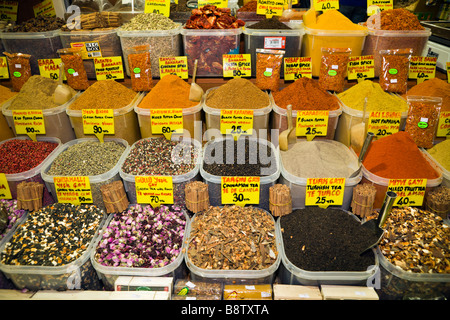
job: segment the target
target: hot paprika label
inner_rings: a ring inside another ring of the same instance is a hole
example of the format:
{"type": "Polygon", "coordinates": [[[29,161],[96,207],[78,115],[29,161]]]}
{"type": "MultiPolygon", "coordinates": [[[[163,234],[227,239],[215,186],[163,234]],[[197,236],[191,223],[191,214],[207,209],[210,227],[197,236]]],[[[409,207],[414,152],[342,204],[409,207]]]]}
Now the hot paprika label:
{"type": "Polygon", "coordinates": [[[401,112],[392,112],[376,111],[372,111],[369,116],[368,125],[368,132],[371,132],[375,134],[375,136],[380,137],[390,135],[399,131],[400,127],[401,116],[401,112]]]}

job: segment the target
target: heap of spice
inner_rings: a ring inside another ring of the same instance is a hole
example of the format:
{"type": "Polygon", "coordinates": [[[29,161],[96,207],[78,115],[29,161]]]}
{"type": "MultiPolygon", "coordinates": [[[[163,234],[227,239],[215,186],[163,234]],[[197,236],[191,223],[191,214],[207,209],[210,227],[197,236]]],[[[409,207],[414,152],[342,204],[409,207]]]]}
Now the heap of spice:
{"type": "Polygon", "coordinates": [[[437,164],[438,163],[447,170],[450,171],[450,139],[447,139],[443,141],[438,143],[431,148],[426,151],[436,160],[437,164]]]}
{"type": "Polygon", "coordinates": [[[125,31],[142,30],[168,30],[178,28],[179,24],[161,14],[153,13],[142,13],[135,16],[128,22],[122,25],[120,29],[125,31]]]}
{"type": "Polygon", "coordinates": [[[418,148],[416,144],[409,134],[403,131],[400,131],[391,135],[384,137],[372,142],[366,154],[363,164],[368,171],[380,177],[390,179],[434,179],[438,178],[440,174],[432,167],[418,148]]]}
{"type": "Polygon", "coordinates": [[[386,224],[386,231],[379,245],[381,252],[386,259],[395,266],[405,271],[414,273],[427,274],[450,274],[450,250],[450,227],[444,222],[442,218],[428,211],[410,207],[394,208],[391,212],[386,224]]]}
{"type": "Polygon", "coordinates": [[[175,108],[189,108],[198,105],[198,102],[196,102],[189,100],[190,86],[188,83],[176,75],[166,75],[158,81],[158,82],[142,100],[137,107],[146,109],[175,108]]]}
{"type": "Polygon", "coordinates": [[[338,98],[325,90],[319,85],[317,80],[309,78],[303,77],[288,85],[288,86],[277,92],[272,92],[273,97],[276,105],[284,109],[290,104],[292,105],[292,110],[338,110],[340,107],[338,98]]]}
{"type": "Polygon", "coordinates": [[[417,16],[412,12],[406,9],[402,8],[398,8],[394,9],[390,9],[382,11],[372,16],[368,19],[366,24],[369,28],[383,30],[424,30],[425,28],[421,25],[419,20],[417,16]]]}
{"type": "Polygon", "coordinates": [[[136,204],[131,206],[126,210],[120,213],[116,213],[103,233],[103,235],[96,248],[95,259],[100,265],[115,267],[148,268],[161,268],[173,262],[181,254],[186,224],[186,218],[180,207],[172,206],[161,206],[157,208],[136,204]]]}
{"type": "Polygon", "coordinates": [[[11,89],[4,86],[0,85],[0,105],[4,102],[11,98],[12,97],[18,94],[16,93],[18,92],[14,92],[10,90],[11,89]]]}
{"type": "Polygon", "coordinates": [[[303,18],[303,22],[305,26],[312,29],[325,30],[366,30],[367,28],[358,24],[354,23],[344,15],[337,10],[331,10],[323,11],[323,13],[316,17],[316,13],[314,9],[309,9],[303,18]]]}
{"type": "Polygon", "coordinates": [[[283,246],[287,259],[298,268],[309,271],[365,271],[375,264],[374,252],[370,251],[361,255],[364,250],[378,238],[375,234],[371,234],[360,222],[345,211],[334,209],[324,209],[317,207],[307,207],[304,209],[300,209],[280,218],[280,224],[283,240],[283,246]]]}
{"type": "Polygon", "coordinates": [[[55,30],[60,29],[64,24],[65,26],[65,21],[61,18],[57,17],[53,17],[45,15],[39,15],[38,17],[30,19],[10,28],[5,31],[10,32],[43,32],[55,30]]]}
{"type": "Polygon", "coordinates": [[[11,240],[5,245],[5,249],[1,254],[1,262],[6,265],[29,266],[63,266],[75,261],[81,257],[86,251],[95,234],[100,227],[104,215],[103,211],[92,205],[77,205],[60,203],[56,203],[45,207],[37,211],[31,212],[25,222],[17,228],[11,240]]]}
{"type": "Polygon", "coordinates": [[[238,12],[256,12],[257,8],[257,1],[255,0],[251,0],[253,1],[249,1],[246,3],[241,7],[236,11],[238,12]]]}
{"type": "Polygon", "coordinates": [[[266,211],[253,207],[226,206],[222,207],[212,207],[208,210],[196,214],[191,222],[191,227],[188,242],[187,258],[196,266],[203,269],[216,270],[263,270],[269,268],[276,262],[278,254],[275,232],[275,225],[272,217],[266,211]]]}
{"type": "Polygon", "coordinates": [[[208,107],[220,109],[259,109],[267,107],[270,103],[269,96],[250,81],[243,78],[234,78],[223,85],[209,92],[205,102],[208,107]]]}
{"type": "Polygon", "coordinates": [[[441,112],[446,111],[450,111],[450,83],[444,80],[437,78],[432,78],[416,85],[409,89],[406,94],[403,95],[404,99],[408,96],[422,96],[441,97],[442,101],[441,112]]]}
{"type": "Polygon", "coordinates": [[[5,199],[0,199],[0,239],[3,239],[5,236],[13,227],[20,218],[26,214],[26,210],[18,209],[17,203],[16,199],[9,200],[5,199]]]}
{"type": "Polygon", "coordinates": [[[0,154],[2,155],[0,158],[0,172],[7,174],[16,174],[30,170],[41,164],[58,145],[59,143],[42,141],[36,141],[25,139],[11,139],[0,144],[0,154]]]}
{"type": "Polygon", "coordinates": [[[275,15],[274,17],[268,18],[265,19],[250,25],[246,26],[246,28],[251,29],[281,29],[290,30],[291,28],[286,24],[282,22],[275,15]]]}

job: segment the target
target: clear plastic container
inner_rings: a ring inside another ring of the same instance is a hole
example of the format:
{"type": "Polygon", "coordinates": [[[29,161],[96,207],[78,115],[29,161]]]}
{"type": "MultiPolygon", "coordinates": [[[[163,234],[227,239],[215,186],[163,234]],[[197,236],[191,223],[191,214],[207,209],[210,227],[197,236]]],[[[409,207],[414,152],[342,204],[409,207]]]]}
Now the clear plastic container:
{"type": "MultiPolygon", "coordinates": [[[[281,253],[282,248],[280,236],[275,233],[275,239],[277,251],[278,252],[276,261],[268,268],[260,270],[226,270],[204,269],[196,266],[189,258],[187,253],[189,250],[189,243],[186,248],[185,259],[186,265],[190,272],[190,276],[193,281],[210,281],[219,282],[225,284],[268,284],[273,283],[279,266],[281,261],[281,253]]],[[[198,214],[195,214],[192,218],[186,233],[188,241],[190,239],[191,227],[193,222],[198,214]]],[[[270,213],[266,211],[266,212],[271,218],[275,226],[275,220],[270,213]]]]}
{"type": "MultiPolygon", "coordinates": [[[[201,142],[202,128],[202,104],[200,103],[197,105],[192,107],[186,108],[182,108],[183,120],[183,126],[184,130],[188,131],[191,138],[195,138],[201,142]]],[[[141,138],[159,137],[163,134],[153,134],[151,124],[151,109],[145,108],[139,108],[137,104],[134,109],[137,115],[138,119],[141,136],[141,138]]]]}
{"type": "MultiPolygon", "coordinates": [[[[32,291],[43,290],[56,290],[60,291],[65,290],[81,289],[90,290],[101,290],[102,286],[89,258],[94,247],[94,241],[91,241],[88,247],[78,259],[66,265],[60,266],[52,266],[14,265],[5,265],[0,260],[0,270],[4,273],[7,278],[11,279],[17,289],[27,289],[32,291]]],[[[15,233],[11,233],[0,243],[0,251],[3,252],[7,243],[10,241],[15,233]]],[[[106,216],[104,216],[97,231],[93,239],[95,239],[106,220],[106,216]]]]}
{"type": "MultiPolygon", "coordinates": [[[[285,51],[283,58],[290,57],[300,57],[301,51],[302,40],[304,33],[303,25],[298,23],[283,22],[292,29],[254,29],[248,27],[255,23],[253,22],[248,22],[243,29],[245,49],[245,53],[251,54],[252,76],[256,77],[256,64],[257,58],[256,53],[256,49],[273,49],[285,51]]],[[[281,68],[281,76],[284,76],[284,59],[281,68]]]]}
{"type": "MultiPolygon", "coordinates": [[[[389,183],[389,179],[378,176],[372,173],[362,166],[362,170],[363,176],[361,183],[369,183],[373,184],[376,188],[377,192],[376,193],[375,200],[373,206],[374,209],[381,209],[384,199],[389,183]]],[[[426,193],[430,191],[434,188],[440,185],[443,179],[442,171],[436,163],[430,158],[426,156],[425,152],[422,150],[424,158],[428,161],[431,166],[439,173],[439,177],[435,179],[428,179],[426,186],[426,193]]]]}
{"type": "MultiPolygon", "coordinates": [[[[187,173],[180,175],[172,175],[173,189],[173,194],[174,204],[182,206],[186,205],[185,204],[185,188],[186,184],[192,181],[195,181],[199,179],[199,174],[201,151],[201,143],[196,140],[188,138],[183,138],[181,143],[192,144],[196,147],[198,154],[196,161],[197,161],[194,169],[187,173]]],[[[130,203],[137,203],[136,189],[135,180],[135,175],[128,174],[123,171],[122,168],[123,163],[127,158],[130,154],[131,150],[136,146],[133,144],[126,154],[122,161],[120,165],[119,174],[123,181],[124,187],[128,197],[130,203]]],[[[141,140],[148,140],[154,138],[145,138],[141,140]]]]}
{"type": "Polygon", "coordinates": [[[65,31],[61,31],[60,34],[61,42],[64,48],[69,48],[76,44],[97,42],[101,52],[92,52],[93,58],[89,59],[84,59],[83,62],[87,75],[89,79],[96,79],[95,67],[93,57],[105,57],[122,56],[122,50],[120,40],[117,34],[117,29],[107,29],[105,30],[87,30],[65,31]]]}
{"type": "MultiPolygon", "coordinates": [[[[89,181],[93,200],[92,204],[106,211],[106,206],[104,205],[103,198],[101,191],[101,187],[114,181],[120,180],[119,169],[129,149],[130,148],[126,140],[114,138],[105,138],[104,142],[113,141],[121,144],[126,147],[126,148],[116,165],[108,171],[102,174],[91,176],[89,176],[89,181]]],[[[47,158],[43,164],[40,173],[48,189],[50,190],[55,202],[58,202],[58,200],[54,182],[54,176],[52,176],[47,173],[50,169],[52,164],[58,156],[72,146],[87,141],[98,141],[98,138],[81,138],[79,139],[75,139],[68,142],[61,146],[58,152],[47,158]]]]}
{"type": "MultiPolygon", "coordinates": [[[[115,135],[105,135],[105,137],[118,138],[126,140],[130,146],[132,144],[141,138],[137,116],[133,109],[142,100],[144,95],[141,93],[136,93],[135,97],[129,105],[122,108],[114,109],[114,117],[115,135]]],[[[82,110],[76,110],[70,109],[70,103],[67,107],[66,111],[69,116],[71,124],[77,138],[87,138],[94,137],[94,135],[85,135],[84,132],[82,117],[82,110]]]]}
{"type": "MultiPolygon", "coordinates": [[[[47,157],[45,160],[35,167],[27,171],[22,172],[14,174],[5,174],[8,183],[12,198],[17,200],[17,187],[20,183],[25,181],[30,183],[30,181],[39,183],[44,184],[43,197],[43,206],[54,203],[53,199],[50,192],[42,178],[40,172],[45,163],[45,161],[51,157],[58,152],[62,145],[60,138],[50,137],[41,137],[37,134],[36,139],[37,141],[41,141],[57,143],[58,145],[47,157]]],[[[0,144],[2,144],[10,140],[20,139],[25,140],[32,140],[26,136],[19,136],[21,137],[16,137],[2,141],[0,144]]]]}
{"type": "MultiPolygon", "coordinates": [[[[8,122],[6,118],[3,113],[0,116],[0,141],[1,141],[15,137],[15,135],[8,122]]],[[[3,106],[7,103],[11,101],[15,97],[12,97],[7,100],[1,103],[0,102],[0,106],[3,110],[3,106]]]]}
{"type": "MultiPolygon", "coordinates": [[[[285,253],[281,228],[280,219],[276,220],[276,236],[280,239],[281,245],[281,262],[279,274],[280,283],[284,284],[313,286],[322,285],[368,285],[379,271],[379,261],[374,249],[374,265],[370,266],[366,271],[309,271],[299,268],[290,262],[285,253]]],[[[347,212],[354,218],[359,221],[357,217],[351,213],[347,212]]]]}
{"type": "MultiPolygon", "coordinates": [[[[64,104],[54,108],[48,109],[43,109],[42,112],[44,117],[45,129],[45,134],[40,136],[52,137],[56,137],[60,139],[62,143],[65,143],[76,138],[75,133],[71,125],[69,117],[66,112],[67,106],[72,102],[78,97],[80,93],[78,93],[70,100],[64,104]]],[[[13,110],[8,109],[13,101],[13,99],[6,101],[2,106],[2,113],[6,119],[9,126],[13,131],[16,136],[17,136],[15,129],[13,117],[13,110]]],[[[25,105],[22,109],[26,109],[25,105]]]]}
{"type": "Polygon", "coordinates": [[[109,216],[97,239],[94,241],[94,245],[90,255],[91,262],[97,273],[104,285],[106,290],[114,290],[114,286],[116,279],[120,276],[162,277],[166,276],[174,278],[174,282],[178,279],[183,278],[186,274],[186,267],[184,263],[184,254],[186,246],[187,233],[186,231],[189,226],[189,217],[185,211],[184,215],[186,219],[186,226],[180,253],[173,262],[163,267],[157,268],[122,267],[105,266],[101,264],[95,259],[96,249],[99,243],[102,239],[103,234],[106,230],[114,216],[113,214],[109,216]]]}
{"type": "Polygon", "coordinates": [[[360,56],[364,47],[365,39],[368,33],[368,30],[318,30],[305,27],[305,34],[303,38],[301,57],[312,57],[312,74],[314,77],[318,77],[320,72],[321,50],[322,47],[342,48],[351,48],[351,56],[360,56]]]}
{"type": "Polygon", "coordinates": [[[240,36],[242,32],[242,28],[237,28],[235,29],[182,29],[181,33],[183,36],[184,52],[187,57],[189,74],[191,77],[193,74],[194,61],[198,58],[197,77],[223,77],[223,54],[238,54],[240,47],[240,36]]]}
{"type": "Polygon", "coordinates": [[[450,188],[450,171],[444,168],[444,166],[438,162],[435,158],[424,149],[422,149],[422,150],[426,156],[434,162],[439,168],[441,170],[443,179],[442,180],[442,185],[447,187],[450,188]]]}
{"type": "MultiPolygon", "coordinates": [[[[253,137],[248,137],[250,144],[251,142],[270,146],[275,162],[275,168],[272,174],[260,177],[260,189],[259,204],[253,205],[268,211],[270,210],[269,201],[269,190],[277,181],[280,176],[280,165],[279,154],[271,142],[264,139],[253,137]]],[[[221,186],[222,176],[214,175],[207,172],[204,170],[203,161],[200,167],[200,174],[204,181],[208,186],[210,205],[215,206],[222,206],[222,184],[221,186]]],[[[204,160],[207,150],[215,143],[219,143],[227,139],[234,139],[229,136],[224,137],[219,137],[206,143],[203,152],[203,158],[204,160]]]]}
{"type": "MultiPolygon", "coordinates": [[[[205,114],[205,118],[206,130],[215,129],[214,132],[220,132],[220,121],[221,109],[217,108],[208,107],[206,103],[206,99],[211,91],[216,89],[219,87],[214,87],[207,90],[204,96],[203,106],[203,110],[205,114]]],[[[269,129],[269,124],[270,116],[272,109],[272,104],[270,101],[268,107],[257,109],[253,109],[253,130],[257,137],[260,135],[260,130],[265,130],[267,133],[269,129]]],[[[210,140],[210,136],[208,135],[206,140],[210,140]]]]}
{"type": "MultiPolygon", "coordinates": [[[[276,104],[271,93],[270,96],[272,102],[273,110],[271,124],[271,129],[278,129],[280,133],[288,128],[287,119],[287,110],[276,105],[276,104]]],[[[340,120],[340,115],[342,114],[343,106],[339,99],[340,108],[335,110],[329,110],[328,123],[326,136],[317,136],[313,139],[322,139],[333,140],[335,136],[336,129],[340,120]]],[[[297,110],[292,110],[293,126],[296,127],[297,110]]]]}
{"type": "Polygon", "coordinates": [[[412,48],[413,51],[412,56],[422,56],[429,37],[431,34],[430,28],[425,28],[425,30],[408,30],[404,31],[400,30],[380,30],[369,28],[362,53],[362,55],[373,55],[374,59],[375,77],[378,77],[381,69],[381,61],[380,50],[397,49],[403,49],[412,48]]]}
{"type": "Polygon", "coordinates": [[[146,45],[150,45],[150,56],[152,68],[152,74],[153,78],[160,78],[159,65],[159,57],[171,57],[180,56],[182,52],[181,33],[181,23],[178,28],[167,30],[138,30],[134,31],[122,30],[119,28],[117,33],[120,39],[123,53],[125,69],[128,76],[130,77],[131,75],[128,64],[128,56],[130,49],[136,46],[146,45]]]}
{"type": "Polygon", "coordinates": [[[236,14],[236,18],[241,20],[245,22],[245,23],[252,22],[257,22],[266,19],[266,16],[264,15],[259,15],[255,12],[257,11],[237,11],[236,14]]]}
{"type": "MultiPolygon", "coordinates": [[[[283,165],[283,161],[280,159],[281,174],[280,178],[279,183],[286,185],[291,189],[292,201],[292,209],[298,209],[305,207],[307,179],[306,177],[299,177],[287,172],[283,165]]],[[[344,210],[350,210],[350,207],[353,195],[353,188],[361,181],[362,177],[362,173],[353,178],[346,177],[342,205],[338,206],[334,206],[330,205],[329,208],[338,208],[344,210]]],[[[358,158],[354,151],[348,148],[348,151],[353,157],[356,165],[358,162],[358,158]]],[[[338,144],[339,142],[332,140],[327,140],[325,141],[331,144],[338,144]]],[[[301,141],[296,143],[302,143],[301,141]]],[[[355,166],[355,171],[357,168],[355,166]]]]}
{"type": "Polygon", "coordinates": [[[417,273],[406,271],[394,265],[382,254],[381,250],[377,247],[376,252],[379,260],[381,276],[381,280],[379,294],[381,300],[441,300],[450,298],[450,274],[428,273],[417,273]]]}
{"type": "Polygon", "coordinates": [[[40,74],[38,62],[39,59],[48,59],[59,58],[57,50],[63,48],[63,46],[59,35],[61,30],[52,30],[54,31],[40,32],[0,32],[0,37],[3,43],[4,51],[12,53],[22,53],[31,55],[30,61],[32,74],[40,74]]]}

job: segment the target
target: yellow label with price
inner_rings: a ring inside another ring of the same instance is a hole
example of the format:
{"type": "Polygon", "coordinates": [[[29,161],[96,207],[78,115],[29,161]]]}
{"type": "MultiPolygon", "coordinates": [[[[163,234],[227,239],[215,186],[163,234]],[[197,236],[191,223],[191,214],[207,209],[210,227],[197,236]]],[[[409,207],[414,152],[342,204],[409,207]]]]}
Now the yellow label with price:
{"type": "Polygon", "coordinates": [[[170,0],[146,0],[145,3],[144,12],[147,13],[154,13],[161,14],[167,17],[171,16],[170,15],[170,0]]]}
{"type": "Polygon", "coordinates": [[[176,57],[159,57],[159,69],[161,78],[169,74],[173,74],[178,76],[183,79],[188,79],[188,65],[186,56],[180,56],[176,57]]]}
{"type": "Polygon", "coordinates": [[[312,111],[304,110],[298,110],[296,118],[296,136],[306,136],[308,140],[312,140],[316,136],[327,136],[328,126],[329,111],[319,110],[310,110],[312,111]]]}
{"type": "Polygon", "coordinates": [[[321,11],[334,10],[338,10],[339,8],[339,0],[313,0],[313,6],[315,11],[321,11]]]}
{"type": "Polygon", "coordinates": [[[343,200],[345,185],[345,178],[308,178],[307,181],[305,199],[305,206],[317,206],[325,208],[331,205],[343,205],[343,200]]]}
{"type": "Polygon", "coordinates": [[[417,79],[417,83],[420,83],[428,79],[434,78],[435,76],[437,57],[412,56],[410,60],[410,65],[408,77],[411,79],[417,79]]]}
{"type": "Polygon", "coordinates": [[[198,8],[201,8],[206,5],[213,5],[219,8],[224,8],[228,7],[228,0],[198,0],[198,8]]]}
{"type": "Polygon", "coordinates": [[[426,190],[427,179],[390,179],[389,182],[387,191],[394,191],[397,195],[393,206],[403,207],[404,206],[422,206],[426,190]]]}
{"type": "Polygon", "coordinates": [[[222,204],[233,204],[243,206],[247,204],[259,204],[260,194],[260,177],[246,176],[238,177],[221,177],[221,194],[222,204]]]}
{"type": "Polygon", "coordinates": [[[6,21],[10,20],[13,21],[17,21],[17,17],[19,2],[17,1],[0,1],[0,20],[4,20],[6,21]]]}
{"type": "Polygon", "coordinates": [[[0,57],[0,79],[9,79],[9,71],[7,62],[7,58],[5,57],[0,57]]]}
{"type": "Polygon", "coordinates": [[[114,109],[82,109],[83,132],[87,135],[92,134],[96,135],[102,143],[104,134],[115,134],[114,115],[114,109]]]}
{"type": "Polygon", "coordinates": [[[450,62],[446,62],[447,78],[447,82],[450,83],[450,62]]]}
{"type": "Polygon", "coordinates": [[[58,202],[63,203],[69,203],[77,205],[83,203],[93,203],[92,191],[91,190],[89,178],[88,176],[70,176],[56,177],[56,175],[53,179],[58,201],[58,202]]]}
{"type": "Polygon", "coordinates": [[[221,109],[220,120],[220,130],[222,134],[228,134],[240,136],[241,135],[251,135],[253,130],[253,110],[249,110],[241,109],[243,110],[233,109],[221,109]]]}
{"type": "Polygon", "coordinates": [[[223,57],[223,77],[251,77],[251,54],[224,54],[223,57]]]}
{"type": "Polygon", "coordinates": [[[164,134],[169,139],[172,133],[178,131],[183,130],[183,112],[181,108],[175,109],[151,109],[150,113],[151,115],[151,129],[153,134],[164,134]]]}
{"type": "Polygon", "coordinates": [[[283,12],[284,8],[285,2],[284,0],[257,0],[257,9],[256,13],[259,15],[266,15],[266,17],[279,16],[281,16],[283,12]]]}
{"type": "Polygon", "coordinates": [[[437,131],[436,136],[439,137],[450,137],[450,111],[441,111],[439,119],[437,131]]]}
{"type": "Polygon", "coordinates": [[[401,112],[390,112],[376,111],[372,111],[369,116],[368,125],[368,132],[371,132],[375,134],[375,136],[380,137],[390,135],[399,131],[400,127],[401,116],[401,112]]]}
{"type": "Polygon", "coordinates": [[[137,203],[142,204],[150,204],[154,207],[159,207],[157,206],[164,205],[173,204],[174,201],[173,196],[173,180],[171,176],[136,176],[135,179],[136,199],[137,203]]]}
{"type": "Polygon", "coordinates": [[[284,80],[288,81],[295,80],[303,77],[312,78],[312,57],[285,57],[284,60],[284,80]]]}
{"type": "MultiPolygon", "coordinates": [[[[61,64],[61,60],[60,58],[56,58],[54,59],[38,59],[38,63],[40,74],[43,77],[49,78],[55,80],[55,81],[59,80],[59,65],[61,64]]],[[[64,71],[63,73],[63,80],[67,80],[64,71]]]]}
{"type": "Polygon", "coordinates": [[[116,56],[114,57],[110,57],[94,58],[94,63],[96,75],[96,80],[109,80],[124,79],[124,74],[123,70],[122,57],[120,56],[116,56]]]}
{"type": "Polygon", "coordinates": [[[20,135],[25,134],[29,136],[32,140],[36,141],[36,134],[46,134],[45,126],[45,122],[42,110],[13,110],[13,120],[15,128],[16,134],[20,135]]]}
{"type": "Polygon", "coordinates": [[[349,57],[349,61],[347,67],[347,74],[348,80],[362,79],[369,78],[374,78],[375,76],[374,59],[374,55],[368,55],[366,56],[359,56],[349,57]]]}
{"type": "Polygon", "coordinates": [[[386,10],[392,9],[394,8],[393,4],[393,0],[367,0],[367,15],[370,16],[379,12],[386,10]]]}
{"type": "Polygon", "coordinates": [[[4,173],[0,173],[0,199],[11,199],[12,197],[8,182],[4,173]]]}

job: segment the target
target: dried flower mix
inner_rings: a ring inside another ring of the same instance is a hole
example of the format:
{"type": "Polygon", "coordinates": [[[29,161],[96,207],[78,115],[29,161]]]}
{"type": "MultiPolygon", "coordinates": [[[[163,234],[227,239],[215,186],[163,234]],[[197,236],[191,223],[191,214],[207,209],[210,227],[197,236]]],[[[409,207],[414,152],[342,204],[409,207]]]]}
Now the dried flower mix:
{"type": "Polygon", "coordinates": [[[18,209],[17,203],[16,199],[9,200],[5,199],[0,199],[0,208],[6,215],[5,221],[3,221],[3,214],[2,216],[0,230],[0,240],[4,238],[5,236],[12,228],[20,218],[25,215],[27,211],[22,209],[18,209]]]}

